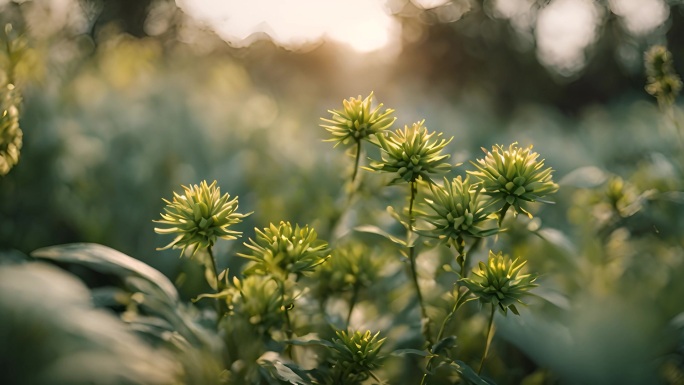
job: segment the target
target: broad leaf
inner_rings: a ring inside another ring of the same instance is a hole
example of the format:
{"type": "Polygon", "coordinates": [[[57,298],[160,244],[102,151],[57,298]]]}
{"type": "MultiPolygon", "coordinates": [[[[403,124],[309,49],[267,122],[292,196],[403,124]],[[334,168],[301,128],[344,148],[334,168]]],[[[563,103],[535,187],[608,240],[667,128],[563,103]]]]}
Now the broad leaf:
{"type": "Polygon", "coordinates": [[[157,286],[171,301],[178,301],[178,292],[170,280],[159,271],[138,260],[106,246],[90,243],[71,244],[54,246],[38,249],[31,253],[32,257],[79,264],[103,273],[113,274],[122,277],[133,275],[143,278],[157,286]]]}

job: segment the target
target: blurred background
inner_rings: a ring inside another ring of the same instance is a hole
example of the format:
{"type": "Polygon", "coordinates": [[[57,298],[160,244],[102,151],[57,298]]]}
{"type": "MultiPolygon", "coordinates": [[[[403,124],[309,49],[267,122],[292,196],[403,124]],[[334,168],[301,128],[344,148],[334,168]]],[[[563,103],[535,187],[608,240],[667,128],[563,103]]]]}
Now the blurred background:
{"type": "MultiPolygon", "coordinates": [[[[19,164],[0,181],[0,249],[27,254],[40,247],[73,242],[98,242],[140,259],[173,278],[181,268],[177,251],[157,252],[169,240],[153,233],[154,220],[179,186],[216,179],[224,192],[239,196],[241,212],[255,211],[238,229],[252,237],[252,229],[282,220],[313,225],[325,240],[330,234],[329,224],[352,160],[326,142],[327,132],[317,125],[344,99],[373,92],[377,100],[396,110],[399,127],[425,118],[427,127],[454,137],[449,149],[455,162],[467,162],[454,172],[463,175],[468,160],[481,156],[481,147],[517,142],[535,147],[562,185],[554,206],[544,207],[535,223],[521,222],[520,228],[547,229],[544,240],[526,233],[502,239],[515,253],[526,254],[535,271],[543,272],[543,283],[555,307],[545,312],[501,321],[501,335],[527,362],[520,379],[540,366],[571,383],[684,383],[676,315],[684,310],[682,190],[682,148],[671,120],[665,119],[654,98],[645,92],[644,51],[655,43],[669,46],[678,73],[684,73],[684,2],[676,0],[355,0],[340,1],[126,0],[0,0],[0,24],[10,23],[28,44],[14,75],[23,98],[20,120],[25,139],[19,164]]],[[[242,247],[235,242],[218,246],[224,254],[242,247]]]]}

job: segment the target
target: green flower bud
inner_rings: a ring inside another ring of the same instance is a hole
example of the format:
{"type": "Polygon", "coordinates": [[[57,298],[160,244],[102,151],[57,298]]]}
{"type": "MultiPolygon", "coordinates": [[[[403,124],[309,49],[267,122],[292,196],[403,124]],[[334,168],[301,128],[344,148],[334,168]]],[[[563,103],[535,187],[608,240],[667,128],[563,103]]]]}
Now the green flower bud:
{"type": "Polygon", "coordinates": [[[539,154],[532,151],[532,146],[525,148],[518,147],[517,143],[512,143],[506,151],[503,146],[499,145],[494,146],[491,152],[483,148],[486,155],[484,159],[479,159],[475,162],[470,162],[476,167],[478,171],[468,171],[468,173],[480,179],[485,194],[491,197],[495,204],[506,209],[510,206],[514,208],[517,213],[523,212],[531,217],[530,213],[524,207],[525,202],[537,202],[552,203],[543,199],[547,195],[558,191],[558,185],[552,181],[552,168],[544,168],[544,160],[537,160],[539,154]]]}
{"type": "Polygon", "coordinates": [[[166,228],[154,228],[155,232],[162,234],[177,234],[176,238],[166,246],[157,250],[162,250],[170,248],[182,249],[181,256],[189,246],[193,248],[193,257],[198,249],[210,247],[214,245],[218,238],[229,240],[238,238],[243,233],[227,229],[232,225],[241,222],[243,218],[251,214],[241,214],[236,212],[238,205],[238,197],[229,200],[231,196],[227,193],[222,196],[215,180],[210,186],[203,180],[200,185],[182,186],[186,194],[180,195],[174,192],[173,201],[163,200],[167,205],[164,209],[165,213],[161,214],[162,219],[153,222],[170,226],[166,228]]]}
{"type": "Polygon", "coordinates": [[[322,298],[326,298],[333,293],[339,293],[357,288],[368,287],[376,280],[381,267],[379,264],[382,259],[374,258],[374,253],[369,247],[362,243],[356,242],[348,242],[334,249],[328,262],[324,264],[317,271],[315,279],[318,284],[318,295],[322,298]]]}
{"type": "Polygon", "coordinates": [[[336,331],[338,339],[333,339],[333,344],[331,348],[332,357],[330,358],[333,365],[332,371],[333,383],[338,384],[359,384],[369,378],[372,371],[380,366],[380,360],[378,355],[382,346],[386,338],[378,339],[379,332],[373,335],[370,331],[349,333],[345,331],[336,331]]]}
{"type": "Polygon", "coordinates": [[[440,153],[453,138],[447,140],[440,137],[442,133],[428,132],[423,120],[401,130],[389,132],[387,136],[380,134],[375,136],[373,143],[380,147],[382,152],[380,161],[372,161],[369,168],[374,171],[381,172],[395,173],[396,177],[390,183],[414,182],[420,179],[431,182],[431,175],[442,172],[448,172],[452,165],[442,162],[451,155],[440,153]],[[436,136],[432,142],[431,139],[436,136]]]}
{"type": "Polygon", "coordinates": [[[464,180],[459,176],[450,182],[445,177],[443,186],[431,185],[431,197],[426,199],[425,201],[430,210],[421,217],[435,228],[421,233],[435,237],[445,241],[456,240],[465,236],[483,237],[494,234],[498,229],[494,227],[489,229],[483,228],[490,219],[492,213],[490,201],[482,195],[479,184],[472,184],[468,175],[464,180]]]}
{"type": "Polygon", "coordinates": [[[307,226],[301,228],[297,224],[294,229],[290,223],[281,221],[278,227],[272,224],[262,230],[255,229],[256,239],[249,239],[250,243],[244,243],[251,250],[250,254],[237,254],[252,261],[245,271],[245,275],[257,274],[262,275],[272,275],[284,281],[291,274],[295,274],[298,278],[305,273],[314,271],[316,267],[325,262],[330,257],[327,242],[317,239],[317,232],[307,226]]]}
{"type": "Polygon", "coordinates": [[[487,263],[479,262],[479,271],[475,271],[471,278],[465,278],[458,281],[465,286],[483,303],[489,303],[498,307],[506,315],[508,308],[516,315],[520,314],[514,304],[519,303],[525,305],[521,298],[532,295],[528,290],[539,285],[534,283],[537,277],[536,275],[524,274],[520,274],[521,269],[526,263],[526,261],[519,262],[519,258],[511,261],[509,257],[505,256],[500,252],[497,255],[490,251],[487,263]]]}
{"type": "Polygon", "coordinates": [[[234,284],[239,294],[232,296],[229,306],[233,314],[244,318],[249,324],[262,327],[266,329],[281,326],[284,322],[283,297],[281,291],[277,282],[270,277],[264,276],[252,275],[240,280],[234,277],[234,284]]]}
{"type": "Polygon", "coordinates": [[[390,116],[395,111],[390,108],[381,113],[382,102],[371,111],[371,105],[373,97],[373,91],[369,96],[362,100],[360,95],[356,98],[352,98],[343,101],[343,110],[328,110],[332,115],[331,119],[320,118],[326,123],[320,125],[332,134],[333,138],[326,140],[336,142],[335,146],[349,143],[351,139],[354,142],[358,142],[380,132],[389,128],[394,122],[396,118],[390,116]]]}
{"type": "Polygon", "coordinates": [[[657,98],[660,103],[672,104],[682,88],[682,82],[680,77],[676,74],[671,53],[663,45],[657,45],[652,47],[646,52],[644,57],[647,80],[646,91],[657,98]]]}

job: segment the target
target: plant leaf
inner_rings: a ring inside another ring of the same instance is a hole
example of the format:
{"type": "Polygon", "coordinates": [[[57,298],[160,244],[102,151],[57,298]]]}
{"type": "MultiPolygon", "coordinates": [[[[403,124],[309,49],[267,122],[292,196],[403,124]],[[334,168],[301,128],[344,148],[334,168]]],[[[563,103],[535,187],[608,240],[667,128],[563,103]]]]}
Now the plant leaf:
{"type": "Polygon", "coordinates": [[[159,271],[140,261],[111,248],[102,245],[91,243],[76,243],[70,244],[53,246],[39,249],[31,253],[32,257],[71,263],[79,264],[100,272],[112,274],[123,277],[134,275],[143,278],[157,286],[169,299],[175,302],[179,299],[177,290],[169,279],[159,271]]]}
{"type": "Polygon", "coordinates": [[[361,225],[363,226],[358,226],[354,228],[355,231],[369,233],[379,235],[388,240],[402,247],[407,247],[406,241],[402,239],[395,237],[378,227],[373,225],[361,225]]]}
{"type": "Polygon", "coordinates": [[[391,352],[390,355],[395,356],[415,355],[423,357],[427,357],[432,355],[429,352],[422,350],[407,348],[405,349],[398,349],[391,352]]]}
{"type": "Polygon", "coordinates": [[[477,385],[493,385],[493,384],[483,379],[468,365],[462,361],[457,360],[453,362],[459,366],[459,369],[456,370],[461,376],[468,384],[477,385]]]}

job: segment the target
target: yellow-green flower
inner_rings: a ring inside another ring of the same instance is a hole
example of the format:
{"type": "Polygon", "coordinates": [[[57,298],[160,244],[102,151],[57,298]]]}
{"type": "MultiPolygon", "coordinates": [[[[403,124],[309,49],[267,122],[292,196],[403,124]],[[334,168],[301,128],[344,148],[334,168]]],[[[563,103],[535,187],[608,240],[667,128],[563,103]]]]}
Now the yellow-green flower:
{"type": "Polygon", "coordinates": [[[497,255],[490,251],[487,263],[479,262],[479,271],[475,271],[471,278],[465,278],[458,281],[465,286],[483,303],[489,303],[498,307],[505,315],[509,308],[515,315],[519,314],[515,304],[517,303],[525,305],[521,298],[532,295],[528,290],[539,285],[534,283],[536,279],[536,275],[526,274],[519,274],[526,262],[516,259],[512,261],[509,257],[505,256],[500,251],[497,255]]]}
{"type": "Polygon", "coordinates": [[[162,234],[177,234],[176,238],[166,246],[158,250],[171,248],[182,249],[181,254],[189,247],[194,248],[193,255],[201,248],[212,247],[219,238],[229,240],[235,239],[243,233],[238,231],[230,230],[230,226],[241,222],[244,218],[252,213],[242,214],[236,212],[238,205],[238,196],[231,200],[229,194],[222,195],[216,181],[209,185],[203,180],[200,185],[182,186],[185,194],[181,195],[174,192],[173,201],[163,200],[167,204],[164,209],[165,213],[161,214],[162,219],[153,222],[170,226],[166,228],[154,228],[155,232],[162,234]]]}
{"type": "Polygon", "coordinates": [[[252,275],[240,280],[234,277],[234,284],[239,294],[231,297],[233,303],[229,304],[231,311],[235,314],[245,318],[250,324],[262,326],[267,329],[271,327],[276,327],[281,325],[284,320],[283,303],[283,297],[278,283],[270,277],[264,276],[252,275]]]}
{"type": "Polygon", "coordinates": [[[3,91],[2,96],[2,100],[0,100],[0,176],[5,176],[18,163],[23,141],[23,134],[19,124],[18,97],[16,96],[14,86],[8,83],[3,91]]]}
{"type": "Polygon", "coordinates": [[[324,264],[316,271],[315,279],[318,283],[318,295],[322,298],[327,298],[332,294],[338,294],[342,292],[356,288],[369,287],[377,278],[378,273],[381,268],[381,259],[377,258],[373,250],[363,243],[357,242],[348,242],[334,249],[328,262],[324,264]]]}
{"type": "Polygon", "coordinates": [[[443,133],[428,132],[423,121],[414,123],[411,127],[405,126],[403,130],[397,130],[393,132],[389,132],[387,136],[380,134],[376,135],[373,143],[379,146],[382,152],[380,161],[371,161],[370,170],[381,172],[395,173],[396,177],[390,183],[414,182],[420,179],[431,182],[431,175],[442,172],[448,172],[451,168],[451,164],[443,162],[451,155],[440,153],[453,138],[447,140],[440,137],[443,133]]]}
{"type": "Polygon", "coordinates": [[[465,236],[482,237],[492,235],[498,231],[497,227],[489,228],[484,228],[487,222],[491,222],[490,217],[492,213],[490,201],[485,196],[481,195],[481,189],[479,184],[472,184],[468,175],[463,181],[460,175],[449,182],[445,177],[443,186],[431,185],[431,197],[425,200],[430,212],[426,213],[421,217],[435,228],[422,233],[426,235],[435,237],[447,242],[451,240],[457,241],[465,236]]]}
{"type": "Polygon", "coordinates": [[[545,196],[558,191],[558,185],[552,181],[552,168],[544,168],[544,160],[538,160],[539,154],[532,151],[532,146],[525,148],[519,147],[517,143],[513,143],[506,149],[500,145],[494,146],[491,152],[483,148],[486,155],[484,159],[479,159],[475,162],[471,162],[478,170],[467,172],[481,180],[485,195],[489,195],[499,207],[502,207],[503,214],[509,207],[513,207],[517,213],[523,212],[530,216],[524,206],[525,202],[538,202],[552,203],[544,200],[545,196]]]}
{"type": "Polygon", "coordinates": [[[283,280],[287,278],[289,274],[295,274],[298,278],[305,273],[313,271],[318,266],[326,261],[330,257],[327,242],[317,239],[317,234],[315,230],[307,226],[300,228],[298,224],[293,228],[289,222],[281,221],[278,226],[272,224],[262,230],[255,229],[256,235],[255,239],[249,239],[250,243],[244,243],[251,250],[250,254],[237,254],[252,261],[245,271],[245,275],[257,274],[262,275],[270,275],[283,280]]]}
{"type": "Polygon", "coordinates": [[[380,366],[379,358],[378,354],[386,338],[378,339],[379,333],[373,334],[369,331],[362,333],[358,331],[351,333],[344,331],[336,331],[337,338],[332,341],[331,351],[332,355],[331,360],[333,364],[332,373],[332,379],[334,384],[359,384],[369,378],[372,371],[380,366]]]}
{"type": "Polygon", "coordinates": [[[395,111],[390,108],[381,113],[382,103],[371,110],[371,106],[373,98],[373,91],[369,96],[362,100],[360,95],[356,98],[352,98],[343,101],[343,110],[328,110],[332,115],[331,119],[320,118],[326,123],[320,125],[332,134],[333,138],[326,140],[336,142],[335,146],[341,144],[346,144],[351,141],[358,142],[382,131],[390,127],[396,119],[390,115],[395,111]]]}
{"type": "Polygon", "coordinates": [[[682,88],[682,82],[680,77],[675,71],[672,55],[663,45],[657,45],[650,48],[645,54],[645,64],[647,79],[646,91],[657,98],[661,103],[672,104],[682,88]]]}

